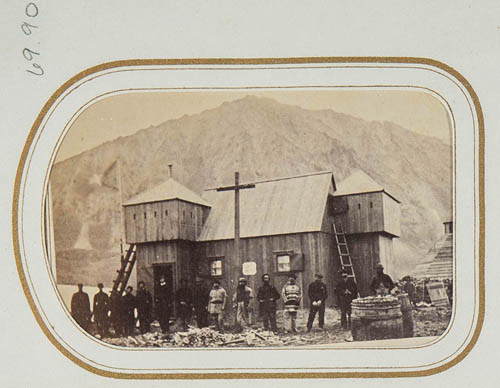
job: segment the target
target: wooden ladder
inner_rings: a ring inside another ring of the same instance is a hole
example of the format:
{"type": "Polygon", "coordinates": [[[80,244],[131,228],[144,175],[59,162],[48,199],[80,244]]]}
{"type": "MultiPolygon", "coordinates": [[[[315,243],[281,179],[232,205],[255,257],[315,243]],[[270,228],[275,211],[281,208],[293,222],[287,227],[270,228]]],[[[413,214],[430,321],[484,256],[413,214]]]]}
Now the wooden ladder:
{"type": "Polygon", "coordinates": [[[113,286],[112,291],[118,293],[121,297],[126,287],[135,263],[136,259],[136,245],[132,243],[126,251],[126,255],[121,257],[121,268],[115,272],[117,272],[117,276],[115,280],[113,280],[113,286]]]}
{"type": "Polygon", "coordinates": [[[349,250],[342,223],[337,221],[332,224],[337,247],[341,265],[342,269],[348,273],[348,277],[353,279],[356,283],[356,279],[354,270],[349,250]]]}

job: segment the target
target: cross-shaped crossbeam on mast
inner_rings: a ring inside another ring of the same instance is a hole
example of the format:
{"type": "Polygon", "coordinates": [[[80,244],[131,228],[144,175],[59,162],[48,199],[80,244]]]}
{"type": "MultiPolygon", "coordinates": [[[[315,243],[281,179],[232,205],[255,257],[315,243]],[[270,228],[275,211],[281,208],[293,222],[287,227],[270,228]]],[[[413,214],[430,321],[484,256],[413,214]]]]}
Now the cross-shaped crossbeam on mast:
{"type": "Polygon", "coordinates": [[[251,183],[245,184],[239,184],[239,172],[235,172],[235,182],[234,186],[219,187],[215,190],[220,191],[235,191],[235,208],[234,213],[235,217],[234,222],[234,260],[240,271],[242,264],[240,258],[240,203],[239,191],[243,189],[248,189],[255,188],[255,184],[251,183]]]}

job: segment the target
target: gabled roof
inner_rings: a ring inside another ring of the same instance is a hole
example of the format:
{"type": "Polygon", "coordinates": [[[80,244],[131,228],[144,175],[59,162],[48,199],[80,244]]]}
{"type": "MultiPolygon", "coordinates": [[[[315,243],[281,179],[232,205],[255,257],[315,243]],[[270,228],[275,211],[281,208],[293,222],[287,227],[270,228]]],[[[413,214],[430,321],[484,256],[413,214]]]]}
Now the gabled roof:
{"type": "MultiPolygon", "coordinates": [[[[298,176],[255,182],[255,188],[240,190],[240,238],[296,233],[321,231],[323,218],[329,192],[333,192],[335,184],[332,172],[328,171],[298,176]]],[[[214,189],[209,189],[202,193],[203,198],[213,205],[198,241],[208,241],[230,239],[234,239],[234,191],[223,191],[219,192],[214,189]]]]}
{"type": "Polygon", "coordinates": [[[124,206],[163,201],[177,199],[192,203],[210,207],[210,204],[198,195],[181,184],[172,178],[170,178],[161,184],[139,194],[124,202],[123,205],[124,206]]]}
{"type": "Polygon", "coordinates": [[[400,201],[384,190],[384,188],[374,180],[367,174],[362,170],[358,169],[348,177],[338,184],[338,189],[334,195],[339,196],[359,194],[367,193],[384,192],[400,204],[400,201]]]}

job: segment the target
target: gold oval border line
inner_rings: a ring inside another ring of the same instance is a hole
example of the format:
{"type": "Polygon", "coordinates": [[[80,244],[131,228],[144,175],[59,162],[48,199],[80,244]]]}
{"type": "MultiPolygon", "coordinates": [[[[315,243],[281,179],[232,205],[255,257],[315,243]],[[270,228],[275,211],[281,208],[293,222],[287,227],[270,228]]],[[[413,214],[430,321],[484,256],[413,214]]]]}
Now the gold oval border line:
{"type": "Polygon", "coordinates": [[[124,379],[238,379],[301,378],[370,378],[419,377],[432,375],[449,369],[463,360],[476,344],[484,322],[485,308],[485,276],[484,272],[485,244],[484,166],[484,119],[482,109],[477,95],[467,79],[451,67],[439,61],[427,58],[411,57],[293,57],[291,58],[217,58],[195,59],[140,59],[112,61],[89,68],[75,75],[58,88],[47,101],[38,115],[31,128],[21,154],[15,180],[12,207],[12,234],[15,259],[18,272],[24,293],[37,322],[48,339],[62,354],[79,366],[86,370],[101,376],[124,379]],[[22,266],[19,241],[19,224],[18,217],[20,188],[25,164],[36,133],[45,116],[56,100],[70,87],[89,75],[109,69],[127,66],[182,65],[251,65],[280,64],[320,64],[322,63],[341,63],[410,64],[423,64],[438,68],[450,74],[464,86],[473,101],[477,117],[479,142],[478,146],[479,188],[479,239],[478,243],[479,285],[479,304],[477,325],[467,346],[455,358],[444,364],[427,370],[400,372],[297,372],[275,373],[271,372],[249,373],[150,373],[144,374],[111,372],[97,368],[84,362],[72,354],[60,344],[45,325],[31,295],[22,266]]]}

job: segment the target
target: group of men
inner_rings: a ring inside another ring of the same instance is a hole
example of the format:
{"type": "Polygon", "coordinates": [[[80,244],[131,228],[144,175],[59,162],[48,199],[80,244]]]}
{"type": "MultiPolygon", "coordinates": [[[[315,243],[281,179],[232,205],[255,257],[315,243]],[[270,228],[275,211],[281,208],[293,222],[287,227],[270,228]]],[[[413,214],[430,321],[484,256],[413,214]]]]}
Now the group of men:
{"type": "MultiPolygon", "coordinates": [[[[83,329],[88,331],[93,316],[97,332],[102,337],[109,336],[111,325],[116,336],[127,336],[133,334],[137,323],[142,334],[151,330],[153,303],[152,295],[145,287],[145,283],[141,280],[138,284],[138,291],[134,297],[131,285],[127,287],[123,296],[113,291],[109,297],[103,290],[103,284],[98,284],[99,292],[94,295],[92,312],[88,295],[83,290],[83,284],[78,284],[78,292],[73,295],[71,302],[71,311],[74,318],[83,329]]],[[[202,328],[212,324],[220,331],[224,331],[224,315],[227,303],[227,294],[217,279],[213,281],[211,291],[204,287],[201,279],[197,278],[194,287],[190,288],[186,279],[182,279],[180,287],[173,296],[171,285],[167,284],[165,277],[161,277],[155,291],[156,315],[163,334],[169,332],[174,301],[177,307],[177,313],[182,329],[186,330],[194,314],[198,328],[202,328]]],[[[297,332],[296,320],[302,297],[302,291],[296,280],[296,275],[291,273],[280,294],[271,281],[271,277],[267,273],[262,276],[262,283],[255,298],[254,291],[248,285],[245,277],[239,278],[237,287],[232,299],[232,304],[235,314],[235,328],[240,331],[243,327],[255,324],[255,299],[259,304],[259,310],[265,330],[278,331],[276,320],[277,301],[283,297],[285,329],[290,332],[297,332]]],[[[328,297],[327,286],[323,283],[321,274],[316,274],[315,279],[308,287],[308,294],[310,305],[306,329],[311,332],[317,314],[319,330],[324,330],[326,301],[328,297]]],[[[346,329],[350,327],[351,303],[359,295],[356,283],[347,271],[342,271],[340,281],[336,284],[335,293],[341,313],[341,326],[346,329]]],[[[394,284],[389,276],[383,272],[383,266],[379,263],[376,267],[377,273],[370,286],[372,293],[389,292],[394,288],[394,284]]]]}

